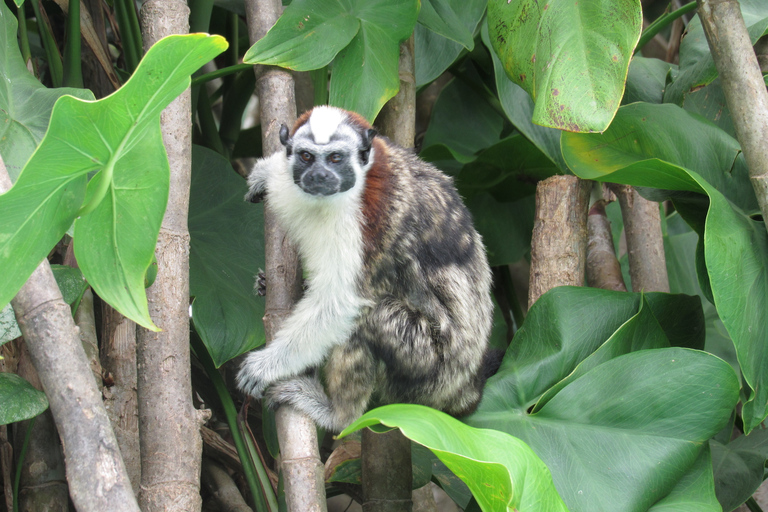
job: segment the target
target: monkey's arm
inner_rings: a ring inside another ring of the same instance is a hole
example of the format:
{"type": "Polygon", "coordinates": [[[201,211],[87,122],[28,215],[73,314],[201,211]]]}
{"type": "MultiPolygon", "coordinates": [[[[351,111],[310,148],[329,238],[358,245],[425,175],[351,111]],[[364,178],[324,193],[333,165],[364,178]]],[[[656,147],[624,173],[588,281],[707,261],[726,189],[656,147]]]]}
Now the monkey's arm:
{"type": "Polygon", "coordinates": [[[272,172],[280,166],[286,166],[285,161],[286,157],[284,152],[278,151],[267,157],[258,159],[252,168],[247,180],[248,187],[248,191],[245,196],[245,201],[256,202],[260,202],[267,191],[269,178],[272,172]]]}
{"type": "Polygon", "coordinates": [[[237,376],[238,386],[246,393],[258,398],[262,395],[265,388],[276,381],[299,375],[308,369],[319,366],[324,360],[333,346],[345,342],[351,335],[361,304],[353,300],[342,301],[314,292],[310,289],[304,298],[299,302],[269,345],[265,348],[248,354],[237,376]]]}

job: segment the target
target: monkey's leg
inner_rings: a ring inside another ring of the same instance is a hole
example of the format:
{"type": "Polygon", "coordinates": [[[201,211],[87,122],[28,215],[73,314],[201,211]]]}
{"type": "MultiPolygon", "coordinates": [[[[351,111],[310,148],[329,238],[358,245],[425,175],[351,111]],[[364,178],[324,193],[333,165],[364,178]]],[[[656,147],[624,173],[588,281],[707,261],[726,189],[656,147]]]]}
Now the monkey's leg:
{"type": "Polygon", "coordinates": [[[351,341],[334,348],[325,367],[326,392],[317,378],[304,376],[278,382],[269,387],[266,394],[269,406],[274,407],[281,404],[290,404],[310,417],[316,424],[330,431],[339,432],[364,413],[375,383],[375,368],[372,356],[367,346],[351,341]]]}

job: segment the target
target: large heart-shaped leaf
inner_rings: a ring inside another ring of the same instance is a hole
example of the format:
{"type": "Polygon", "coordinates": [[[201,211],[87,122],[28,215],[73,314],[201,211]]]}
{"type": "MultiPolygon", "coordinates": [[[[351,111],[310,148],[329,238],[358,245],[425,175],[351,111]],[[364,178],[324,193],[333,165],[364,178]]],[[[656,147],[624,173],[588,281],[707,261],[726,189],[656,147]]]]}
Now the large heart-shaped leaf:
{"type": "Polygon", "coordinates": [[[50,117],[51,109],[58,98],[66,94],[85,99],[93,99],[92,91],[83,89],[65,88],[47,89],[29,73],[21,56],[17,40],[17,21],[4,2],[0,7],[0,154],[9,173],[12,181],[16,180],[22,168],[44,136],[50,117]]]}
{"type": "Polygon", "coordinates": [[[439,411],[418,405],[397,404],[381,407],[368,412],[343,431],[339,438],[365,427],[380,424],[390,427],[398,427],[405,436],[433,451],[442,462],[467,484],[483,510],[505,512],[509,510],[555,512],[568,510],[554,488],[549,470],[526,444],[515,438],[498,431],[473,428],[439,411]]]}
{"type": "Polygon", "coordinates": [[[189,85],[189,75],[224,49],[228,43],[219,36],[193,35],[165,37],[151,48],[130,80],[115,93],[99,101],[87,102],[68,96],[61,97],[54,107],[47,133],[11,190],[0,196],[0,264],[7,276],[0,284],[0,305],[7,303],[79,214],[74,231],[74,247],[80,268],[97,293],[125,316],[150,329],[156,329],[149,316],[144,288],[144,275],[151,262],[167,198],[169,169],[160,131],[159,117],[163,109],[189,85]],[[85,189],[87,175],[95,170],[96,174],[85,189]],[[88,203],[79,212],[85,196],[88,203]]]}
{"type": "Polygon", "coordinates": [[[510,79],[522,87],[534,99],[533,121],[537,124],[565,130],[591,132],[605,130],[611,122],[622,96],[630,58],[640,36],[642,21],[640,0],[557,0],[541,3],[536,0],[491,0],[488,5],[488,23],[491,42],[510,79]]]}
{"type": "Polygon", "coordinates": [[[263,218],[263,206],[245,202],[243,198],[247,189],[245,181],[235,173],[228,161],[216,152],[194,145],[189,222],[190,240],[190,292],[193,297],[192,316],[195,327],[217,367],[229,360],[264,343],[265,339],[262,320],[264,313],[264,300],[254,294],[254,279],[260,268],[264,267],[263,218]]]}
{"type": "Polygon", "coordinates": [[[36,416],[48,408],[48,402],[46,396],[43,392],[36,389],[27,381],[15,374],[0,372],[0,425],[4,425],[28,419],[36,416]]]}
{"type": "Polygon", "coordinates": [[[715,440],[709,440],[712,452],[712,462],[718,499],[726,512],[734,509],[751,496],[763,482],[765,461],[768,457],[768,429],[755,429],[749,436],[742,435],[729,443],[723,444],[715,440]]]}
{"type": "Polygon", "coordinates": [[[672,195],[678,210],[700,235],[700,255],[697,259],[703,289],[710,288],[715,306],[735,346],[744,379],[748,385],[742,414],[747,433],[768,415],[768,350],[765,345],[768,329],[764,320],[768,313],[768,239],[763,223],[753,220],[751,215],[759,210],[737,142],[716,127],[672,105],[633,104],[621,108],[616,121],[604,135],[565,134],[562,142],[564,155],[569,166],[581,177],[682,192],[672,195]]]}
{"type": "Polygon", "coordinates": [[[334,61],[330,84],[330,104],[357,112],[372,121],[381,108],[399,89],[398,59],[399,55],[399,43],[410,36],[416,22],[419,9],[419,0],[348,0],[294,0],[285,10],[277,22],[263,38],[255,43],[245,54],[244,62],[254,64],[270,64],[300,71],[319,69],[334,61]]]}

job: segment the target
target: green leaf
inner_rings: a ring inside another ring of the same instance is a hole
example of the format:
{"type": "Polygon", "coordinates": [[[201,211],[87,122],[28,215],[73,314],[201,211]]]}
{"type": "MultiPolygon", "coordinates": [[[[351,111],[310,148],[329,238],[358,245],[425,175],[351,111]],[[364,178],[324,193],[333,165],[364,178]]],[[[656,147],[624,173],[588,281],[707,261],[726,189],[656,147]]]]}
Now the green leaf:
{"type": "Polygon", "coordinates": [[[58,98],[66,94],[85,99],[94,99],[90,90],[67,88],[47,89],[28,71],[21,56],[17,39],[17,20],[4,2],[0,7],[0,154],[10,175],[12,182],[16,180],[22,168],[44,136],[53,106],[58,98]]]}
{"type": "Polygon", "coordinates": [[[709,440],[712,453],[712,464],[717,495],[719,501],[724,511],[729,511],[734,509],[752,495],[763,482],[764,468],[765,462],[768,457],[768,429],[756,429],[747,436],[740,436],[728,444],[722,444],[714,440],[709,440]]]}
{"type": "Polygon", "coordinates": [[[372,121],[386,101],[395,95],[399,89],[398,59],[400,42],[408,38],[413,31],[419,9],[419,0],[351,0],[343,2],[339,0],[295,0],[288,6],[273,28],[246,52],[243,62],[253,64],[270,64],[301,71],[318,69],[327,65],[333,60],[333,70],[330,83],[330,104],[356,112],[372,121]]]}
{"type": "Polygon", "coordinates": [[[78,268],[60,265],[51,265],[51,269],[56,280],[63,297],[64,301],[72,307],[73,315],[76,310],[84,293],[88,289],[88,284],[81,272],[78,268]]]}
{"type": "Polygon", "coordinates": [[[539,148],[562,172],[567,170],[560,151],[560,143],[561,131],[556,129],[533,124],[532,119],[534,108],[534,102],[525,90],[508,78],[496,52],[492,49],[488,32],[488,27],[486,22],[481,31],[482,40],[490,52],[493,62],[496,86],[500,102],[507,117],[517,129],[539,148]]]}
{"type": "Polygon", "coordinates": [[[683,476],[679,480],[677,484],[670,493],[648,509],[648,512],[721,512],[721,508],[716,497],[712,473],[713,462],[709,447],[706,444],[698,458],[683,476]]]}
{"type": "Polygon", "coordinates": [[[367,426],[381,424],[390,427],[398,427],[406,437],[429,448],[449,469],[466,483],[483,509],[489,511],[505,511],[509,510],[554,512],[567,510],[554,488],[549,471],[528,446],[520,440],[497,431],[472,428],[441,412],[419,405],[396,404],[378,408],[368,412],[343,431],[339,438],[367,426]]]}
{"type": "Polygon", "coordinates": [[[152,259],[167,198],[169,170],[159,126],[160,112],[189,85],[189,74],[226,48],[226,41],[219,36],[191,35],[165,37],[149,50],[133,76],[119,91],[99,101],[87,102],[64,95],[55,105],[48,130],[41,144],[28,162],[13,188],[0,197],[0,265],[10,276],[0,284],[0,305],[6,304],[79,214],[74,231],[74,247],[80,268],[98,295],[127,317],[147,328],[157,330],[149,317],[144,288],[144,275],[152,259]],[[86,175],[93,171],[97,173],[85,189],[86,175]],[[84,196],[88,205],[79,212],[84,196]]]}
{"type": "Polygon", "coordinates": [[[190,235],[190,293],[194,298],[192,309],[193,322],[216,366],[220,366],[225,362],[264,343],[265,339],[262,318],[264,314],[264,299],[254,293],[255,276],[264,265],[263,206],[245,202],[243,198],[247,190],[245,182],[232,168],[228,161],[216,152],[199,146],[193,146],[193,164],[190,203],[189,227],[190,235]]]}
{"type": "Polygon", "coordinates": [[[545,4],[532,0],[509,2],[505,0],[491,0],[488,5],[488,23],[491,42],[510,79],[526,90],[534,100],[533,123],[570,131],[603,131],[608,127],[619,105],[633,50],[639,39],[642,26],[642,14],[639,0],[584,0],[577,2],[566,0],[553,0],[545,4]]]}
{"type": "Polygon", "coordinates": [[[676,68],[676,66],[658,59],[652,58],[646,58],[636,54],[631,60],[628,73],[626,87],[622,100],[622,104],[627,104],[641,101],[651,103],[662,103],[664,91],[666,86],[666,80],[671,68],[676,68]]]}
{"type": "Polygon", "coordinates": [[[36,416],[48,408],[48,402],[44,393],[36,389],[27,381],[15,374],[0,372],[0,425],[4,425],[28,419],[36,416]]]}
{"type": "Polygon", "coordinates": [[[768,238],[763,223],[750,218],[758,209],[737,142],[715,127],[673,105],[653,105],[636,104],[622,107],[616,121],[604,135],[565,134],[563,138],[563,151],[569,166],[581,177],[635,185],[655,187],[683,192],[672,196],[678,210],[702,237],[703,249],[697,263],[706,269],[706,279],[699,278],[703,288],[710,285],[715,306],[736,348],[739,364],[747,385],[742,413],[746,432],[750,431],[768,415],[768,348],[765,344],[768,328],[764,320],[768,312],[768,238]],[[700,201],[703,194],[709,201],[700,201]]]}
{"type": "MultiPolygon", "coordinates": [[[[414,29],[415,70],[416,86],[420,87],[433,81],[452,65],[465,48],[455,37],[445,36],[428,28],[422,23],[421,18],[425,10],[426,2],[422,2],[422,8],[419,15],[419,20],[414,29]]],[[[460,13],[459,21],[464,27],[463,31],[467,33],[472,37],[483,17],[487,0],[439,0],[438,2],[455,13],[460,13]]]]}
{"type": "Polygon", "coordinates": [[[8,303],[0,312],[0,345],[17,338],[21,336],[21,333],[18,326],[12,306],[8,303]]]}
{"type": "Polygon", "coordinates": [[[465,21],[459,15],[456,8],[447,0],[423,0],[421,3],[421,8],[418,15],[418,22],[432,31],[456,42],[460,44],[466,49],[471,51],[474,47],[473,34],[465,25],[465,21]]]}
{"type": "MultiPolygon", "coordinates": [[[[673,80],[666,88],[664,94],[664,101],[684,105],[687,101],[688,95],[713,82],[718,76],[700,20],[697,15],[688,25],[681,43],[679,51],[679,73],[672,74],[673,80]]],[[[741,0],[739,4],[753,45],[768,29],[768,5],[762,0],[741,0]]]]}

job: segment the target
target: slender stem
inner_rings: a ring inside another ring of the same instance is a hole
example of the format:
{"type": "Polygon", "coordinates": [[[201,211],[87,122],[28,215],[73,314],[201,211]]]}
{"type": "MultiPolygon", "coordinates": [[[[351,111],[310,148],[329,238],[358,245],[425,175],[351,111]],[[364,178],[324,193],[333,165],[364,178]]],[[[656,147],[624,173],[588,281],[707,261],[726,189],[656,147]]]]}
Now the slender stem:
{"type": "Polygon", "coordinates": [[[745,505],[749,508],[751,512],[763,512],[763,510],[759,505],[754,498],[755,497],[751,497],[746,500],[745,505]]]}
{"type": "Polygon", "coordinates": [[[248,69],[250,69],[254,66],[250,64],[239,64],[219,69],[215,71],[201,75],[192,79],[191,84],[192,87],[203,84],[208,81],[230,75],[248,69]]]}
{"type": "Polygon", "coordinates": [[[28,36],[25,12],[25,5],[23,4],[17,8],[18,29],[22,58],[26,66],[31,59],[31,53],[28,36]]]}
{"type": "Polygon", "coordinates": [[[72,87],[83,88],[83,80],[81,68],[81,41],[80,18],[80,0],[69,0],[69,5],[66,23],[66,39],[64,53],[63,86],[68,87],[72,87]]]}
{"type": "Polygon", "coordinates": [[[190,33],[204,32],[208,31],[210,23],[211,15],[214,4],[213,0],[189,0],[188,4],[190,8],[190,33]]]}
{"type": "Polygon", "coordinates": [[[210,148],[222,155],[226,155],[216,124],[211,107],[211,103],[205,87],[199,87],[198,95],[197,108],[198,120],[202,138],[205,146],[210,148]]]}
{"type": "MultiPolygon", "coordinates": [[[[236,448],[241,461],[245,478],[258,511],[269,511],[267,503],[276,503],[276,499],[272,492],[271,485],[261,485],[256,475],[255,460],[250,457],[246,444],[238,427],[236,408],[223,379],[201,339],[193,334],[190,338],[192,347],[198,359],[205,370],[216,390],[226,417],[233,439],[236,448]]],[[[266,471],[262,467],[263,472],[266,476],[266,471]]],[[[277,511],[277,507],[271,510],[277,511]]]]}
{"type": "Polygon", "coordinates": [[[635,53],[636,53],[657,34],[665,27],[681,16],[696,9],[696,2],[691,2],[674,11],[661,16],[650,25],[646,29],[642,34],[635,49],[635,53]]]}
{"type": "Polygon", "coordinates": [[[134,5],[132,0],[114,0],[115,15],[119,29],[122,42],[122,47],[127,71],[131,73],[136,69],[141,58],[142,52],[142,40],[141,33],[138,27],[138,22],[134,5]]]}
{"type": "Polygon", "coordinates": [[[225,94],[222,110],[219,133],[226,150],[231,153],[239,136],[242,123],[243,113],[254,91],[256,80],[254,73],[247,71],[237,75],[232,85],[225,94]]]}
{"type": "Polygon", "coordinates": [[[21,450],[18,457],[16,471],[14,478],[13,491],[13,512],[19,512],[19,506],[18,502],[20,481],[22,470],[22,465],[24,461],[29,443],[33,426],[35,422],[36,417],[34,417],[29,420],[21,450]]]}
{"type": "Polygon", "coordinates": [[[63,69],[61,57],[55,42],[47,15],[38,0],[32,0],[32,4],[38,24],[38,29],[46,54],[53,87],[58,87],[62,86],[63,69]]]}
{"type": "Polygon", "coordinates": [[[509,304],[515,324],[513,333],[517,331],[523,323],[524,317],[522,307],[518,301],[509,267],[508,265],[501,265],[499,269],[500,274],[503,285],[506,291],[509,304]]]}
{"type": "Polygon", "coordinates": [[[254,443],[251,435],[246,435],[248,428],[243,418],[238,414],[238,427],[244,439],[249,454],[250,460],[260,462],[254,465],[258,475],[260,484],[268,503],[270,512],[277,512],[279,508],[273,489],[265,468],[263,457],[254,443]]]}

